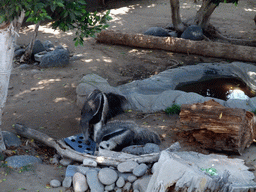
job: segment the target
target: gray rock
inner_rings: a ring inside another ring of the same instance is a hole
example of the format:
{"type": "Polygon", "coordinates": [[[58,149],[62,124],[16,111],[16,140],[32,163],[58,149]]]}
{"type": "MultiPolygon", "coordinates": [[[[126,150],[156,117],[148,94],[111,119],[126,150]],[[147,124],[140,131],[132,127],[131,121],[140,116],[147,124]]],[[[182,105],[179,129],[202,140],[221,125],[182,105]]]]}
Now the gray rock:
{"type": "Polygon", "coordinates": [[[50,186],[54,188],[60,187],[61,186],[61,182],[60,181],[55,179],[56,180],[51,180],[50,182],[50,186]]]}
{"type": "Polygon", "coordinates": [[[104,168],[100,170],[98,176],[99,179],[101,183],[105,185],[110,185],[117,181],[118,176],[116,172],[117,171],[112,170],[114,169],[106,168],[104,168]]]}
{"type": "Polygon", "coordinates": [[[191,93],[184,93],[178,97],[175,101],[176,104],[181,106],[183,104],[190,104],[199,103],[204,97],[196,93],[195,93],[189,92],[191,93]]]}
{"type": "Polygon", "coordinates": [[[117,192],[122,192],[122,189],[118,188],[114,191],[117,192]]]}
{"type": "Polygon", "coordinates": [[[134,192],[141,192],[137,189],[136,189],[134,190],[132,191],[134,192]]]}
{"type": "Polygon", "coordinates": [[[120,188],[124,186],[125,185],[125,181],[123,177],[119,177],[117,181],[116,182],[116,186],[120,188]]]}
{"type": "Polygon", "coordinates": [[[79,166],[72,165],[68,165],[66,169],[66,171],[65,176],[68,177],[73,177],[73,176],[77,171],[77,167],[79,166]]]}
{"type": "Polygon", "coordinates": [[[12,156],[5,159],[6,163],[7,161],[7,166],[14,168],[19,168],[25,166],[34,164],[38,163],[42,163],[42,160],[33,156],[25,155],[20,155],[18,156],[12,156]]]}
{"type": "Polygon", "coordinates": [[[203,32],[202,28],[200,26],[194,25],[190,25],[192,26],[187,27],[185,31],[182,33],[181,38],[193,40],[200,40],[204,39],[203,32]]]}
{"type": "Polygon", "coordinates": [[[161,27],[152,27],[150,28],[143,34],[148,35],[157,36],[161,37],[165,37],[169,36],[168,31],[161,27]]]}
{"type": "Polygon", "coordinates": [[[137,180],[133,183],[133,190],[139,190],[141,192],[146,192],[147,188],[151,178],[151,175],[144,175],[143,177],[137,180]]]}
{"type": "Polygon", "coordinates": [[[97,162],[93,160],[89,159],[84,159],[83,161],[83,165],[86,166],[93,167],[97,167],[97,162]]]}
{"type": "Polygon", "coordinates": [[[175,31],[171,31],[167,33],[170,35],[168,36],[174,37],[178,37],[178,33],[175,31]]]}
{"type": "Polygon", "coordinates": [[[129,182],[127,182],[123,188],[123,191],[125,192],[129,192],[132,186],[133,185],[129,182]]]}
{"type": "Polygon", "coordinates": [[[154,163],[151,170],[151,171],[153,175],[156,171],[157,170],[158,170],[159,163],[157,162],[155,163],[154,163]]]}
{"type": "Polygon", "coordinates": [[[132,172],[134,168],[138,166],[139,164],[137,162],[133,161],[128,161],[118,164],[117,168],[119,172],[123,173],[126,172],[126,173],[128,172],[132,172]]]}
{"type": "Polygon", "coordinates": [[[80,173],[79,174],[78,172],[74,174],[73,179],[73,187],[75,192],[85,192],[88,188],[88,186],[87,181],[85,176],[80,173]]]}
{"type": "Polygon", "coordinates": [[[128,181],[128,177],[130,176],[134,176],[133,175],[132,173],[122,173],[118,171],[118,175],[119,177],[123,177],[125,181],[128,181]]]}
{"type": "Polygon", "coordinates": [[[23,55],[25,53],[25,49],[21,49],[23,48],[16,50],[15,49],[14,56],[14,57],[18,57],[23,55]]]}
{"type": "Polygon", "coordinates": [[[33,47],[32,54],[35,54],[46,50],[44,46],[41,42],[40,40],[35,40],[34,46],[33,47]]]}
{"type": "Polygon", "coordinates": [[[126,147],[122,149],[122,152],[131,154],[136,155],[140,155],[144,154],[144,146],[142,145],[133,145],[126,147]]]}
{"type": "Polygon", "coordinates": [[[256,110],[256,97],[252,97],[254,98],[250,98],[248,102],[250,106],[252,109],[252,110],[256,110]]]}
{"type": "Polygon", "coordinates": [[[131,175],[128,177],[128,181],[132,183],[137,180],[137,177],[133,175],[131,175]]]}
{"type": "Polygon", "coordinates": [[[65,177],[62,183],[62,186],[67,188],[71,187],[72,181],[72,177],[65,177]]]}
{"type": "Polygon", "coordinates": [[[17,135],[11,132],[6,131],[2,131],[3,139],[5,144],[7,148],[12,147],[19,147],[21,145],[21,141],[20,140],[17,136],[17,135]]]}
{"type": "Polygon", "coordinates": [[[71,164],[72,162],[72,160],[70,159],[64,158],[60,160],[60,164],[64,166],[67,166],[71,164]]]}
{"type": "Polygon", "coordinates": [[[138,166],[134,168],[133,173],[135,176],[140,177],[144,175],[147,171],[148,168],[146,164],[143,163],[138,166]]]}
{"type": "Polygon", "coordinates": [[[17,68],[22,69],[28,69],[32,68],[32,65],[26,64],[22,64],[17,68]]]}
{"type": "Polygon", "coordinates": [[[68,65],[69,63],[69,54],[67,50],[65,49],[55,49],[54,51],[50,52],[49,52],[42,57],[39,66],[44,68],[51,67],[64,67],[68,65]]]}
{"type": "Polygon", "coordinates": [[[102,192],[104,191],[104,187],[102,183],[100,182],[98,178],[98,174],[97,170],[93,169],[89,170],[87,173],[86,171],[86,176],[89,187],[91,190],[91,192],[102,192]]]}
{"type": "Polygon", "coordinates": [[[77,170],[76,168],[77,172],[79,172],[84,175],[86,175],[86,172],[90,170],[90,168],[89,167],[77,166],[77,170]]]}
{"type": "Polygon", "coordinates": [[[247,100],[231,99],[230,99],[226,101],[224,105],[224,106],[232,108],[239,108],[244,109],[248,111],[252,111],[253,110],[249,104],[249,101],[247,100]]]}
{"type": "Polygon", "coordinates": [[[115,183],[113,183],[113,184],[105,186],[105,191],[110,191],[114,190],[115,187],[115,183]]]}
{"type": "Polygon", "coordinates": [[[53,49],[54,47],[53,43],[49,40],[45,40],[43,43],[43,45],[47,51],[50,51],[52,47],[53,49]]]}
{"type": "Polygon", "coordinates": [[[147,143],[146,145],[145,143],[144,150],[144,154],[156,153],[160,152],[160,149],[158,145],[153,143],[147,143]]]}

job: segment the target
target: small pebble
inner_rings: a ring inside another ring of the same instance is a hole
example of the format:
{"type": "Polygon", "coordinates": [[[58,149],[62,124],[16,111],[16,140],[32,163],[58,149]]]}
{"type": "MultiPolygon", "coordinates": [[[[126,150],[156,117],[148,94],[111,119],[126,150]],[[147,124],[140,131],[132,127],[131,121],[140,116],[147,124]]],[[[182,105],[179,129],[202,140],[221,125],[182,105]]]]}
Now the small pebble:
{"type": "Polygon", "coordinates": [[[50,182],[50,186],[54,188],[60,187],[61,186],[61,182],[58,180],[51,180],[50,182]]]}
{"type": "Polygon", "coordinates": [[[60,164],[64,166],[67,166],[71,164],[72,162],[72,160],[70,159],[64,158],[60,160],[60,164]]]}
{"type": "Polygon", "coordinates": [[[72,177],[65,177],[62,183],[62,186],[67,188],[71,187],[72,181],[72,177]]]}
{"type": "Polygon", "coordinates": [[[97,167],[97,162],[90,159],[85,159],[84,158],[83,163],[84,166],[97,167]]]}
{"type": "Polygon", "coordinates": [[[74,174],[73,179],[73,187],[75,192],[85,192],[88,188],[88,186],[87,181],[85,176],[78,172],[74,174]]]}
{"type": "Polygon", "coordinates": [[[129,176],[128,177],[128,181],[132,183],[137,179],[137,177],[133,175],[129,176]]]}
{"type": "Polygon", "coordinates": [[[148,168],[146,164],[143,163],[141,164],[135,168],[134,167],[133,173],[135,176],[140,177],[144,175],[147,171],[148,168]]]}
{"type": "Polygon", "coordinates": [[[115,183],[113,183],[113,184],[105,186],[105,191],[110,191],[114,190],[115,187],[115,183]]]}
{"type": "Polygon", "coordinates": [[[120,189],[116,189],[116,192],[122,192],[122,189],[118,188],[120,189]]]}
{"type": "Polygon", "coordinates": [[[123,188],[123,191],[125,192],[129,192],[131,188],[132,184],[129,182],[127,182],[123,188]]]}
{"type": "Polygon", "coordinates": [[[117,181],[116,182],[116,186],[120,188],[124,186],[125,185],[125,181],[123,177],[119,177],[117,181]]]}
{"type": "Polygon", "coordinates": [[[116,172],[116,171],[113,170],[109,168],[104,168],[100,170],[98,176],[99,179],[102,184],[106,185],[110,185],[112,184],[117,180],[118,176],[116,172]]]}
{"type": "Polygon", "coordinates": [[[118,164],[117,168],[119,172],[123,173],[124,172],[132,172],[134,168],[138,166],[139,164],[137,162],[133,161],[128,161],[118,164]]]}

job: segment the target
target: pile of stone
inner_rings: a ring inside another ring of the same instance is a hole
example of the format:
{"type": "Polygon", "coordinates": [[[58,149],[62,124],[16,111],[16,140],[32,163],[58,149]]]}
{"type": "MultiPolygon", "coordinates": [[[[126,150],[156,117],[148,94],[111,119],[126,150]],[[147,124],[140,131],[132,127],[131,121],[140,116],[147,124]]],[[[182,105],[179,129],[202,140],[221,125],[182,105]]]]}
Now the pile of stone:
{"type": "MultiPolygon", "coordinates": [[[[32,58],[36,61],[35,65],[39,65],[38,66],[43,68],[56,67],[64,67],[68,65],[70,60],[70,54],[68,50],[62,46],[60,45],[56,47],[54,45],[51,41],[47,40],[43,42],[39,41],[41,40],[36,40],[32,51],[32,58]]],[[[25,53],[26,49],[25,49],[20,46],[16,45],[15,48],[14,56],[16,57],[20,57],[21,56],[25,53]]],[[[21,68],[26,68],[27,64],[22,64],[21,68]]]]}

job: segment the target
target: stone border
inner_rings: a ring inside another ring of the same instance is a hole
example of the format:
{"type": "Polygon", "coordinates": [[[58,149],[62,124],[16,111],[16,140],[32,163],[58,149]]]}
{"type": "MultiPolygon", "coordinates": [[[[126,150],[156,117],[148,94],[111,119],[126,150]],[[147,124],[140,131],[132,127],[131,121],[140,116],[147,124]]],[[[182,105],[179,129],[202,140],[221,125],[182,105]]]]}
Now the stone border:
{"type": "Polygon", "coordinates": [[[239,62],[233,62],[231,63],[203,63],[195,65],[181,67],[164,71],[147,79],[134,81],[126,84],[115,87],[110,86],[106,80],[95,74],[90,74],[83,77],[77,88],[77,106],[82,107],[86,97],[90,92],[97,88],[104,92],[111,92],[123,95],[127,98],[128,102],[124,109],[132,109],[137,111],[141,111],[146,113],[160,111],[165,109],[175,103],[179,105],[185,104],[200,103],[212,99],[227,107],[236,108],[240,108],[251,111],[256,109],[256,97],[245,100],[235,99],[230,99],[227,101],[210,97],[204,97],[196,93],[188,93],[174,89],[177,85],[192,82],[196,82],[203,79],[217,77],[237,77],[244,81],[252,90],[256,90],[256,65],[239,62]]]}

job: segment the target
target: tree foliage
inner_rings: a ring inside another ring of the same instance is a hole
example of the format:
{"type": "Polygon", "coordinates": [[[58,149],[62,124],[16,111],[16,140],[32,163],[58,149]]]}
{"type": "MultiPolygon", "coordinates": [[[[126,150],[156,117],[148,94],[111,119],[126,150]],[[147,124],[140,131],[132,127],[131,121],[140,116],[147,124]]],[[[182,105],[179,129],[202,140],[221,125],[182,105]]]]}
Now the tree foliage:
{"type": "Polygon", "coordinates": [[[212,0],[210,1],[218,6],[221,2],[228,3],[234,3],[236,6],[239,0],[212,0]]]}
{"type": "Polygon", "coordinates": [[[3,22],[8,22],[13,20],[24,10],[28,22],[38,23],[39,22],[47,19],[52,21],[52,26],[55,30],[58,28],[63,31],[67,31],[72,29],[76,29],[75,45],[83,44],[83,38],[85,37],[94,36],[98,32],[108,27],[107,21],[111,20],[110,13],[108,10],[104,15],[100,15],[96,12],[92,13],[86,11],[86,4],[85,0],[0,0],[0,24],[3,22]]]}

